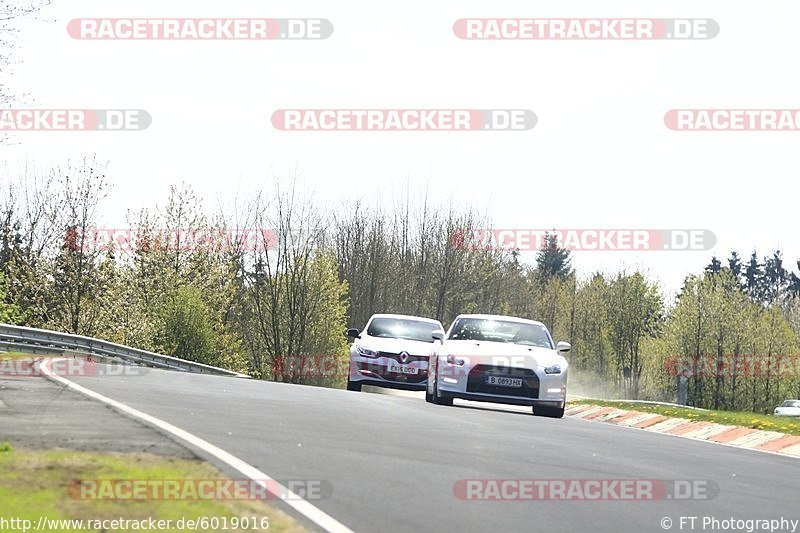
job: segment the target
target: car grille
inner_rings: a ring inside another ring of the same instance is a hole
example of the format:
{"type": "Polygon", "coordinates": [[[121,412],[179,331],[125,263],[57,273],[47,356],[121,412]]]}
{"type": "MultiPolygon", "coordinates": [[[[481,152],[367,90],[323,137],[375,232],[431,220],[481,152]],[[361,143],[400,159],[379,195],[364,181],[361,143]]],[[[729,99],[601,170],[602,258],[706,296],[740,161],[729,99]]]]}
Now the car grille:
{"type": "Polygon", "coordinates": [[[404,364],[408,364],[413,362],[422,361],[428,361],[428,356],[422,356],[408,355],[408,359],[405,361],[401,361],[400,353],[382,352],[378,352],[378,357],[390,358],[395,360],[399,363],[404,364]]]}
{"type": "Polygon", "coordinates": [[[502,366],[484,365],[477,365],[469,371],[467,386],[467,392],[490,394],[504,396],[518,396],[538,399],[539,395],[539,380],[534,371],[530,369],[512,368],[502,366]],[[522,387],[509,387],[494,385],[490,385],[485,382],[487,376],[493,376],[513,378],[520,378],[524,381],[522,387]]]}
{"type": "MultiPolygon", "coordinates": [[[[359,370],[368,370],[380,377],[389,381],[414,384],[426,381],[428,376],[427,370],[420,369],[418,374],[405,374],[392,372],[388,372],[385,366],[378,364],[376,360],[367,362],[359,362],[358,365],[359,370]]],[[[400,364],[408,364],[419,361],[428,361],[428,356],[419,356],[409,355],[406,361],[402,361],[399,353],[383,352],[378,352],[378,357],[389,358],[394,360],[400,364]]]]}

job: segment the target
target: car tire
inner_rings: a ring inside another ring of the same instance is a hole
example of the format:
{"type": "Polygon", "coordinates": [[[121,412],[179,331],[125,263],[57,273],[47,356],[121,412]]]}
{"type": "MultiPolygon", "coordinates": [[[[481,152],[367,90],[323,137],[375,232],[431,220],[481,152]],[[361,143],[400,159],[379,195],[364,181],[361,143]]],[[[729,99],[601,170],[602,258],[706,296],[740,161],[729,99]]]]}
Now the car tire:
{"type": "Polygon", "coordinates": [[[533,406],[533,415],[554,418],[563,418],[565,410],[565,407],[555,407],[549,406],[542,405],[538,406],[533,406]]]}
{"type": "Polygon", "coordinates": [[[432,396],[432,400],[434,404],[438,405],[449,406],[453,405],[453,397],[444,397],[440,396],[438,389],[438,379],[434,379],[434,388],[432,396]]]}
{"type": "Polygon", "coordinates": [[[352,391],[361,392],[362,388],[362,386],[361,382],[354,382],[348,379],[347,385],[347,389],[348,391],[352,391]]]}

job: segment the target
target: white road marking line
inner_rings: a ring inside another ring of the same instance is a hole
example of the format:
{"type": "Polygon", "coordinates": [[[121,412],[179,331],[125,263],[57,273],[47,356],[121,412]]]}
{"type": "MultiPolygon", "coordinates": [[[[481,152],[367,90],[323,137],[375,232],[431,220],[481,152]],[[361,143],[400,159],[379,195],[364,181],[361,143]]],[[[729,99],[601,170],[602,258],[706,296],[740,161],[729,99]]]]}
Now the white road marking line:
{"type": "Polygon", "coordinates": [[[52,361],[48,359],[41,364],[40,369],[47,378],[60,383],[84,395],[104,403],[114,408],[176,437],[180,440],[197,447],[238,471],[271,492],[269,485],[288,497],[282,501],[315,524],[327,531],[339,533],[353,533],[350,529],[299,496],[290,491],[265,473],[226,451],[176,426],[100,394],[53,373],[50,367],[52,361]]]}

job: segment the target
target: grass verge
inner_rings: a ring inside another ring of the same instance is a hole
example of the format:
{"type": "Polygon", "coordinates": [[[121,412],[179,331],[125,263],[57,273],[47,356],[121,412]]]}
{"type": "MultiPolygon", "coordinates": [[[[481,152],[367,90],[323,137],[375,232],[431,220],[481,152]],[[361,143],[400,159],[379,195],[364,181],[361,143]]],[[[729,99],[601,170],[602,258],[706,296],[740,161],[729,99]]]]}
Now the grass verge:
{"type": "MultiPolygon", "coordinates": [[[[41,515],[50,519],[102,520],[128,519],[132,520],[153,519],[172,520],[172,528],[159,531],[186,531],[177,529],[176,521],[182,518],[195,520],[202,517],[227,517],[229,531],[265,531],[260,528],[252,528],[257,519],[260,527],[262,517],[267,517],[269,531],[297,532],[305,530],[294,519],[262,501],[244,500],[209,501],[173,500],[80,500],[70,495],[68,488],[73,480],[140,480],[227,479],[217,469],[205,462],[168,458],[142,453],[130,454],[86,452],[63,450],[34,451],[13,449],[8,443],[0,443],[0,517],[31,520],[35,527],[41,515]],[[250,517],[249,527],[230,529],[231,519],[250,517]]],[[[47,530],[63,532],[94,531],[84,525],[82,529],[68,526],[47,528],[47,530]]],[[[219,531],[221,526],[213,528],[198,527],[197,531],[219,531]]],[[[133,529],[110,527],[102,531],[129,531],[133,529]]]]}
{"type": "Polygon", "coordinates": [[[587,399],[577,399],[568,401],[569,405],[589,404],[643,412],[660,414],[664,416],[682,418],[693,420],[715,422],[720,424],[744,427],[761,430],[774,431],[794,435],[800,435],[800,418],[782,417],[744,412],[704,410],[697,410],[689,408],[673,407],[638,403],[634,402],[599,400],[587,399]]]}
{"type": "Polygon", "coordinates": [[[61,357],[60,355],[56,356],[52,355],[34,355],[29,353],[15,352],[0,352],[0,360],[9,360],[23,358],[31,358],[54,357],[61,357]]]}

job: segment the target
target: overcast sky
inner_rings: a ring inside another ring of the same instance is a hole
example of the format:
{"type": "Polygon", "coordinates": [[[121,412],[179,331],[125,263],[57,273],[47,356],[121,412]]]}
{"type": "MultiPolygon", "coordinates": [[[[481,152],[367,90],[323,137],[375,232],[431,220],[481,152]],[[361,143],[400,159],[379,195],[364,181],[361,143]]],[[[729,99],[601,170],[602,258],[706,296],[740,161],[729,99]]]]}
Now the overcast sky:
{"type": "Polygon", "coordinates": [[[124,224],[124,211],[164,201],[169,184],[186,181],[211,202],[297,170],[319,199],[333,203],[359,196],[371,201],[408,187],[487,211],[498,228],[705,228],[715,232],[719,244],[709,252],[575,253],[575,263],[580,272],[642,267],[672,293],[686,274],[700,271],[713,253],[726,257],[732,248],[746,255],[756,246],[762,255],[779,246],[792,266],[800,256],[797,228],[799,132],[675,132],[664,127],[663,114],[672,108],[800,108],[798,7],[796,1],[746,2],[728,0],[652,2],[617,1],[461,2],[409,1],[393,5],[363,2],[135,1],[54,0],[36,21],[23,24],[13,86],[30,93],[36,106],[51,108],[140,108],[154,117],[148,130],[129,132],[31,132],[17,135],[17,145],[0,147],[2,158],[15,166],[26,160],[48,165],[93,152],[106,161],[115,186],[103,215],[108,226],[124,224]],[[335,29],[330,39],[312,41],[81,41],[68,37],[67,21],[82,17],[315,17],[330,19],[335,29]],[[533,130],[505,132],[279,132],[269,123],[272,111],[283,108],[410,108],[533,109],[539,121],[533,130]],[[468,41],[455,38],[452,24],[461,17],[619,17],[714,18],[721,30],[713,40],[669,41],[468,41]]]}

